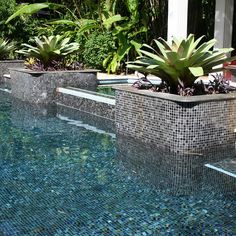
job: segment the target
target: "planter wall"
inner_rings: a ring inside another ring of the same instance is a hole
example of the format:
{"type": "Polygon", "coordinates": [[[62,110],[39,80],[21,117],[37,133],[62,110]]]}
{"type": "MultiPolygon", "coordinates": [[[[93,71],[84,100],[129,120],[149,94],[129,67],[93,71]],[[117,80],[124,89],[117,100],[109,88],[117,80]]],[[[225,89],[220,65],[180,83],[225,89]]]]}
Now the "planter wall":
{"type": "Polygon", "coordinates": [[[4,79],[3,75],[5,74],[9,74],[9,68],[23,68],[24,66],[24,61],[22,60],[4,60],[0,61],[0,83],[4,83],[5,80],[4,79]]]}
{"type": "Polygon", "coordinates": [[[70,71],[60,71],[40,72],[36,72],[25,69],[11,69],[10,72],[11,77],[11,81],[12,95],[24,101],[27,101],[33,103],[49,103],[53,102],[56,94],[56,87],[65,87],[70,86],[85,89],[91,90],[95,90],[97,86],[97,70],[92,70],[70,71]]]}
{"type": "Polygon", "coordinates": [[[123,135],[132,137],[147,143],[151,143],[156,146],[165,148],[167,150],[184,153],[189,152],[199,153],[201,151],[223,146],[234,145],[235,141],[236,115],[236,94],[202,95],[204,96],[182,97],[177,95],[173,95],[135,89],[127,86],[122,86],[117,89],[116,94],[116,124],[117,132],[123,135]]]}

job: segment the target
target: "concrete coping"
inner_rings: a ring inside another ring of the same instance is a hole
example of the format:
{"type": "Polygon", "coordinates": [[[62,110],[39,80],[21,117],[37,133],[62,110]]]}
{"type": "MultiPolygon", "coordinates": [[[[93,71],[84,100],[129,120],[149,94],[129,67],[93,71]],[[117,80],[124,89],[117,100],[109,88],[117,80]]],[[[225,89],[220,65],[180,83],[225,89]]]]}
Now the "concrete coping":
{"type": "Polygon", "coordinates": [[[99,102],[106,103],[106,104],[115,105],[115,97],[113,96],[102,94],[95,92],[87,90],[71,87],[67,87],[65,88],[61,87],[57,87],[56,91],[59,93],[67,94],[72,96],[84,98],[92,100],[99,102]]]}
{"type": "Polygon", "coordinates": [[[23,68],[10,68],[8,69],[14,71],[18,71],[20,72],[34,75],[47,74],[52,74],[69,73],[95,73],[99,72],[99,70],[93,69],[76,70],[65,70],[49,71],[34,71],[29,69],[23,68]]]}
{"type": "Polygon", "coordinates": [[[216,101],[229,100],[236,99],[236,92],[232,92],[227,94],[217,94],[205,95],[187,96],[183,96],[172,94],[167,93],[155,92],[148,90],[143,90],[135,88],[131,86],[127,86],[121,85],[123,86],[114,86],[113,88],[116,90],[122,91],[126,91],[131,93],[149,97],[154,97],[172,101],[182,103],[198,103],[216,101]]]}
{"type": "Polygon", "coordinates": [[[220,172],[230,176],[236,178],[236,159],[234,158],[229,158],[227,159],[226,159],[219,161],[215,163],[211,163],[205,164],[205,166],[212,169],[220,172]]]}
{"type": "Polygon", "coordinates": [[[14,59],[8,59],[4,60],[0,60],[0,63],[24,63],[24,60],[14,59]]]}

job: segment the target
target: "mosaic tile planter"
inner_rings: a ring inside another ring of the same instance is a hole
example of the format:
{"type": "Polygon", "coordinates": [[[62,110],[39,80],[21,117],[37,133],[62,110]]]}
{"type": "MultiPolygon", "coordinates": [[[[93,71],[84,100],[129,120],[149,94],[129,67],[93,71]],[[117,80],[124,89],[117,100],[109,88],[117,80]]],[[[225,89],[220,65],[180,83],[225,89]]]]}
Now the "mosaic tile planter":
{"type": "Polygon", "coordinates": [[[236,115],[236,94],[202,95],[203,96],[183,97],[174,95],[141,90],[126,86],[116,88],[116,128],[118,133],[135,138],[147,143],[151,143],[170,151],[183,153],[190,152],[199,152],[212,148],[230,145],[234,145],[235,141],[236,115]]]}
{"type": "Polygon", "coordinates": [[[24,61],[22,60],[1,60],[0,63],[0,83],[4,83],[5,81],[3,75],[5,74],[9,74],[9,68],[23,68],[24,64],[24,61]]]}
{"type": "Polygon", "coordinates": [[[62,87],[71,86],[79,88],[91,90],[95,90],[97,86],[97,70],[91,70],[69,71],[57,71],[41,72],[31,71],[27,69],[11,69],[10,72],[11,77],[11,81],[12,95],[24,101],[27,101],[33,103],[42,103],[46,104],[53,103],[56,92],[56,87],[62,87]]]}

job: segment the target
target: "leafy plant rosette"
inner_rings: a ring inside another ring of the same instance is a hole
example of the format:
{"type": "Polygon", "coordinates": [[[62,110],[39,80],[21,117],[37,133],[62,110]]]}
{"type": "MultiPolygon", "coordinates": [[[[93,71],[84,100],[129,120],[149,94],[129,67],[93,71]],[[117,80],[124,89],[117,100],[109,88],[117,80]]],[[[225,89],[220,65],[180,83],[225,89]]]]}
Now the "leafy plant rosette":
{"type": "Polygon", "coordinates": [[[0,39],[0,60],[5,60],[11,58],[12,55],[13,57],[13,52],[15,48],[15,44],[12,42],[7,41],[9,40],[5,40],[1,38],[0,39]]]}
{"type": "Polygon", "coordinates": [[[224,63],[232,61],[236,59],[236,57],[227,57],[227,53],[233,51],[233,48],[212,49],[216,42],[215,39],[200,44],[200,42],[204,36],[201,37],[195,40],[194,35],[190,34],[187,39],[181,39],[173,38],[172,43],[170,43],[161,38],[154,40],[154,47],[144,44],[142,48],[138,51],[142,54],[134,61],[126,63],[128,68],[129,68],[145,74],[151,74],[161,78],[162,80],[162,87],[164,83],[171,94],[181,94],[181,91],[191,89],[195,86],[195,81],[198,77],[206,75],[224,70],[223,65],[224,63]]]}
{"type": "Polygon", "coordinates": [[[27,43],[22,44],[23,49],[17,51],[17,53],[22,54],[27,58],[25,64],[27,68],[34,70],[53,70],[76,69],[80,69],[81,64],[77,63],[72,64],[69,60],[69,56],[78,52],[79,48],[79,44],[75,42],[70,42],[70,38],[65,38],[60,35],[55,35],[47,37],[45,36],[39,37],[34,37],[32,41],[32,45],[27,43]]]}

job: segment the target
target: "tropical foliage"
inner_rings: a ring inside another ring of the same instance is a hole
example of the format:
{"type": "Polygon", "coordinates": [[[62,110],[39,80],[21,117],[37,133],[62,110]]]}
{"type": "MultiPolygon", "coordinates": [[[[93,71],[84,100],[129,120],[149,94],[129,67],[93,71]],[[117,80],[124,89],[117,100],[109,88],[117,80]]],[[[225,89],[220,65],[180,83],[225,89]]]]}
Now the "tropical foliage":
{"type": "MultiPolygon", "coordinates": [[[[49,21],[47,25],[46,32],[63,34],[67,37],[70,37],[81,42],[81,38],[89,39],[95,32],[100,32],[101,35],[108,34],[112,35],[114,47],[110,47],[110,49],[104,57],[103,55],[103,65],[107,71],[115,73],[125,69],[125,61],[134,58],[137,54],[136,52],[141,46],[142,41],[147,37],[146,33],[148,29],[147,21],[141,16],[143,15],[139,13],[141,8],[140,1],[136,0],[127,0],[124,1],[108,0],[97,3],[91,1],[84,4],[76,3],[78,4],[73,3],[75,11],[71,10],[65,6],[62,8],[60,4],[44,3],[38,3],[23,5],[12,15],[5,21],[8,23],[18,17],[26,16],[41,10],[57,8],[57,12],[60,12],[60,19],[49,21]],[[86,8],[85,5],[90,9],[91,15],[87,9],[87,15],[81,13],[80,7],[86,8]],[[126,15],[124,16],[118,13],[118,8],[126,15]],[[62,14],[66,8],[66,14],[62,14]]],[[[94,51],[91,56],[98,54],[94,51]]],[[[91,59],[95,61],[96,57],[91,59]]],[[[99,65],[99,70],[100,69],[100,62],[99,65]]]]}
{"type": "Polygon", "coordinates": [[[31,17],[31,19],[27,18],[18,18],[11,21],[10,24],[6,24],[6,19],[12,15],[16,10],[18,7],[15,0],[0,0],[0,13],[1,11],[0,18],[0,37],[3,38],[7,38],[12,40],[20,44],[20,43],[28,41],[30,37],[36,34],[36,30],[38,25],[39,25],[39,20],[35,17],[31,17]]]}
{"type": "Polygon", "coordinates": [[[18,51],[16,51],[20,54],[22,54],[28,58],[34,58],[34,59],[42,64],[44,69],[46,70],[54,64],[52,63],[58,62],[65,63],[63,60],[65,57],[78,51],[79,49],[79,44],[75,42],[70,42],[70,38],[63,38],[63,36],[57,35],[55,36],[48,36],[50,37],[42,36],[41,38],[37,37],[35,37],[32,43],[32,45],[30,44],[21,44],[24,48],[18,51]]]}
{"type": "Polygon", "coordinates": [[[128,63],[128,67],[137,71],[158,76],[165,82],[171,93],[177,94],[179,88],[184,88],[192,87],[196,79],[200,76],[207,75],[211,73],[223,70],[222,64],[236,59],[236,57],[227,57],[227,53],[231,52],[234,49],[230,48],[217,49],[211,50],[216,43],[215,39],[200,44],[203,37],[201,37],[195,40],[194,35],[190,34],[187,39],[179,39],[173,38],[172,44],[161,38],[158,40],[154,40],[154,47],[144,44],[142,49],[140,50],[141,56],[137,58],[137,60],[128,63]]]}
{"type": "Polygon", "coordinates": [[[103,62],[109,53],[116,50],[115,41],[114,43],[113,37],[111,33],[103,33],[97,32],[95,31],[94,33],[90,34],[90,36],[86,41],[84,45],[83,55],[83,59],[84,63],[90,67],[95,68],[102,70],[103,68],[103,62]]]}
{"type": "Polygon", "coordinates": [[[4,0],[0,0],[0,13],[1,11],[0,18],[0,37],[1,37],[5,38],[10,31],[11,31],[11,27],[5,25],[5,21],[10,15],[14,13],[15,7],[16,5],[15,0],[10,0],[6,1],[4,0]]]}
{"type": "MultiPolygon", "coordinates": [[[[102,38],[104,34],[111,34],[114,45],[105,55],[102,56],[103,60],[102,67],[99,61],[98,68],[115,73],[125,71],[125,61],[134,60],[143,42],[150,44],[153,38],[166,37],[167,29],[167,17],[168,1],[164,0],[102,0],[98,1],[86,0],[81,1],[69,0],[40,1],[34,0],[18,0],[19,5],[16,6],[15,0],[0,0],[0,5],[6,5],[5,9],[9,9],[3,20],[4,24],[0,25],[8,29],[3,31],[5,37],[16,39],[17,42],[27,42],[32,36],[51,35],[55,35],[60,34],[69,37],[81,44],[80,50],[83,52],[85,42],[95,33],[100,34],[102,38]],[[11,7],[7,6],[12,1],[11,7]]],[[[209,39],[208,31],[212,35],[213,24],[211,19],[214,12],[214,6],[209,2],[215,2],[208,0],[190,0],[190,9],[195,9],[194,13],[201,19],[202,25],[210,25],[208,28],[198,27],[198,22],[196,22],[190,17],[189,32],[199,35],[197,31],[201,31],[200,35],[206,34],[209,39]],[[202,28],[206,31],[202,33],[202,28]],[[211,22],[208,24],[203,22],[211,22]]],[[[83,58],[83,53],[81,53],[78,59],[83,60],[88,58],[83,58]]],[[[96,49],[90,56],[96,55],[96,49]]],[[[95,56],[90,60],[96,61],[95,56]]]]}
{"type": "Polygon", "coordinates": [[[15,44],[12,42],[7,41],[9,40],[5,40],[0,38],[0,58],[1,60],[5,59],[9,59],[11,55],[12,56],[13,55],[13,51],[15,48],[15,44]]]}

